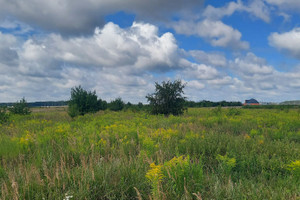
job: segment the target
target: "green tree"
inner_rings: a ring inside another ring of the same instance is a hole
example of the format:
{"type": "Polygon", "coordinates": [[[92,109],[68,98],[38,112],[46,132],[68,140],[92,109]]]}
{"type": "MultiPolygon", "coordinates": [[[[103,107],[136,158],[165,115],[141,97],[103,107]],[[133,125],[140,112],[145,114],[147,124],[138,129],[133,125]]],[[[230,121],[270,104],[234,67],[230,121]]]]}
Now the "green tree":
{"type": "Polygon", "coordinates": [[[27,103],[24,97],[20,100],[20,101],[16,103],[10,108],[9,109],[10,112],[14,114],[25,115],[27,115],[31,113],[31,112],[27,103]]]}
{"type": "Polygon", "coordinates": [[[101,99],[99,99],[97,103],[98,103],[98,110],[106,110],[108,106],[106,101],[101,99]]]}
{"type": "Polygon", "coordinates": [[[92,91],[94,92],[84,90],[81,86],[79,86],[71,89],[71,98],[69,102],[69,108],[68,112],[71,117],[74,117],[78,115],[83,115],[87,113],[93,113],[103,109],[105,109],[105,103],[107,102],[100,100],[102,99],[97,99],[96,91],[92,91]]]}
{"type": "Polygon", "coordinates": [[[162,84],[155,83],[155,92],[152,94],[148,94],[146,97],[148,101],[149,103],[150,101],[151,113],[154,114],[159,114],[170,115],[168,114],[178,115],[183,114],[186,109],[184,106],[186,98],[181,95],[185,94],[183,90],[185,86],[186,85],[181,82],[181,80],[175,80],[174,82],[168,81],[167,82],[163,81],[162,84]]]}
{"type": "Polygon", "coordinates": [[[121,97],[117,98],[114,100],[110,102],[109,106],[110,110],[114,111],[118,111],[122,110],[125,106],[125,104],[121,98],[119,98],[121,97]]]}

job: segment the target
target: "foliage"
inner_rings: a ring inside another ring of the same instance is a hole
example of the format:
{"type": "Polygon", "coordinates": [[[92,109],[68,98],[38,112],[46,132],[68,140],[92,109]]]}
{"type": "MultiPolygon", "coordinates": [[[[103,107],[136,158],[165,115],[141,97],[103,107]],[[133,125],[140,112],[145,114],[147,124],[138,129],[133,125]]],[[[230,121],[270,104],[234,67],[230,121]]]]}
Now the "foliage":
{"type": "Polygon", "coordinates": [[[297,178],[300,178],[300,160],[298,160],[291,162],[288,166],[287,164],[287,169],[293,173],[294,173],[297,178]]]}
{"type": "Polygon", "coordinates": [[[241,115],[241,109],[235,108],[230,108],[227,113],[227,116],[236,116],[241,115]]]}
{"type": "Polygon", "coordinates": [[[184,92],[183,90],[185,86],[186,85],[181,82],[181,80],[175,80],[174,82],[168,81],[166,83],[164,80],[161,84],[155,83],[155,92],[152,94],[148,94],[146,97],[151,107],[151,113],[154,114],[162,114],[167,115],[171,114],[176,115],[180,115],[184,113],[185,109],[184,105],[185,101],[185,97],[181,95],[185,93],[184,92]]]}
{"type": "Polygon", "coordinates": [[[74,117],[78,115],[83,115],[87,113],[94,113],[100,110],[102,110],[106,109],[106,102],[101,100],[100,98],[98,101],[96,93],[94,90],[93,92],[84,90],[81,86],[79,86],[71,89],[71,98],[68,105],[69,105],[69,112],[68,112],[71,117],[74,117]]]}
{"type": "Polygon", "coordinates": [[[121,98],[119,98],[121,97],[117,98],[109,103],[109,109],[113,111],[119,111],[123,110],[123,109],[125,106],[125,104],[121,98]]]}
{"type": "Polygon", "coordinates": [[[19,102],[15,103],[10,109],[9,107],[9,111],[14,114],[23,115],[29,115],[31,112],[25,99],[26,98],[22,98],[19,102]]]}
{"type": "Polygon", "coordinates": [[[10,118],[8,111],[7,113],[7,108],[5,107],[0,107],[0,124],[5,123],[9,121],[9,116],[10,118]]]}
{"type": "Polygon", "coordinates": [[[108,106],[107,102],[105,100],[99,99],[98,100],[97,104],[98,108],[96,109],[101,110],[106,110],[108,106]]]}
{"type": "Polygon", "coordinates": [[[290,109],[288,113],[283,110],[261,109],[243,109],[239,115],[228,115],[229,109],[222,108],[222,112],[217,115],[209,108],[193,108],[181,116],[150,115],[145,111],[135,112],[129,110],[122,112],[106,111],[100,114],[96,113],[87,114],[71,120],[67,112],[60,110],[50,110],[45,107],[43,112],[34,112],[30,115],[10,115],[10,123],[0,124],[0,199],[65,199],[69,198],[74,199],[185,199],[297,199],[299,195],[300,128],[300,123],[298,110],[290,109]]]}
{"type": "Polygon", "coordinates": [[[225,101],[215,102],[204,100],[202,101],[197,102],[191,101],[186,101],[185,105],[188,107],[192,108],[201,107],[219,107],[217,106],[226,107],[231,107],[242,106],[242,103],[240,102],[229,102],[225,101]]]}
{"type": "Polygon", "coordinates": [[[228,174],[230,173],[232,169],[236,166],[236,160],[235,158],[231,158],[226,155],[222,156],[223,155],[218,154],[216,158],[219,162],[221,166],[222,170],[224,170],[225,173],[228,174]]]}
{"type": "Polygon", "coordinates": [[[79,109],[77,105],[78,104],[71,104],[73,103],[69,104],[68,109],[68,113],[71,118],[73,118],[79,115],[80,114],[79,109]]]}

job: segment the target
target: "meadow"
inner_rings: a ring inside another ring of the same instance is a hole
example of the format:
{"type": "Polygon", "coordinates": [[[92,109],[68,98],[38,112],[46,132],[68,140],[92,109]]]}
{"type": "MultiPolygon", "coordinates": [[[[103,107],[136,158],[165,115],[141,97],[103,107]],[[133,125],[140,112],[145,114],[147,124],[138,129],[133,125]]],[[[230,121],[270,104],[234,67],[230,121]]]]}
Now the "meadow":
{"type": "Polygon", "coordinates": [[[150,115],[143,111],[129,111],[114,112],[109,110],[70,119],[65,109],[39,110],[27,116],[13,115],[10,122],[0,125],[0,199],[42,199],[155,199],[295,199],[300,199],[300,109],[253,109],[231,108],[190,108],[183,116],[176,116],[150,115]]]}

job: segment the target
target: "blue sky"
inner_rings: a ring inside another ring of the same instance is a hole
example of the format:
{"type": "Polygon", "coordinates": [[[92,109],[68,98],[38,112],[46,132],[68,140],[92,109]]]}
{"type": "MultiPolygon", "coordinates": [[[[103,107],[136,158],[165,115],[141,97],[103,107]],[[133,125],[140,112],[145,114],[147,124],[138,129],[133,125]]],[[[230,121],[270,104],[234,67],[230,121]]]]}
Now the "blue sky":
{"type": "Polygon", "coordinates": [[[29,101],[66,100],[70,99],[70,88],[81,85],[88,90],[96,90],[98,97],[109,101],[118,97],[134,103],[146,101],[145,96],[154,91],[154,83],[169,80],[180,79],[186,83],[185,94],[190,100],[235,101],[243,101],[250,98],[255,98],[260,101],[277,102],[300,99],[300,0],[228,0],[224,1],[214,0],[151,0],[91,0],[87,1],[73,0],[39,0],[0,0],[0,102],[14,102],[24,97],[29,101]]]}

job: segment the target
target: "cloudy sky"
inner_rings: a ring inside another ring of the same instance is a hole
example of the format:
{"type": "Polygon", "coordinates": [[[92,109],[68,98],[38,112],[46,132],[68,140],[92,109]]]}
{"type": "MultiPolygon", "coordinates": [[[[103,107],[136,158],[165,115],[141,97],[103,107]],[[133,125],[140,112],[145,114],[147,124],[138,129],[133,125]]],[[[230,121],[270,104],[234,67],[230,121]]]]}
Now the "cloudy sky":
{"type": "Polygon", "coordinates": [[[14,102],[24,97],[29,101],[66,100],[70,99],[70,88],[81,85],[88,90],[96,90],[98,97],[109,101],[117,97],[122,97],[125,102],[146,102],[145,95],[154,92],[154,83],[169,80],[180,79],[187,83],[185,94],[190,100],[235,101],[243,101],[250,98],[255,98],[260,101],[269,101],[276,102],[300,99],[300,0],[163,0],[50,0],[0,0],[0,102],[14,102]]]}

